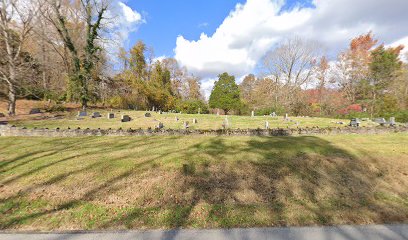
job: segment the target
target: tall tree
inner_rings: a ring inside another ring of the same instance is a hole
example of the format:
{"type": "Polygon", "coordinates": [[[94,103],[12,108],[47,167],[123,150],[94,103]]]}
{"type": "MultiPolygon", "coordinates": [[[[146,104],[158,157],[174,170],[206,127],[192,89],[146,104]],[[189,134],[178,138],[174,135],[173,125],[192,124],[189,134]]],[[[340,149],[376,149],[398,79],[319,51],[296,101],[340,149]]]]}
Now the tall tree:
{"type": "Polygon", "coordinates": [[[231,76],[227,73],[223,73],[218,76],[220,78],[216,81],[210,96],[209,100],[209,104],[211,108],[218,108],[224,110],[226,115],[231,110],[238,110],[241,106],[240,97],[240,93],[239,88],[235,81],[235,77],[231,76]]]}
{"type": "Polygon", "coordinates": [[[27,62],[22,57],[24,45],[33,29],[32,23],[35,16],[36,15],[35,4],[29,4],[21,0],[1,0],[0,13],[0,43],[1,53],[0,60],[2,67],[0,69],[0,80],[5,81],[8,88],[8,113],[10,116],[15,115],[16,109],[16,100],[17,88],[24,78],[24,73],[27,68],[27,62]]]}
{"type": "Polygon", "coordinates": [[[372,50],[371,55],[372,61],[371,59],[370,67],[371,75],[369,79],[369,84],[371,99],[371,113],[372,115],[376,113],[377,100],[380,98],[384,98],[387,92],[388,87],[391,85],[394,80],[398,79],[398,75],[401,74],[402,62],[399,58],[400,53],[404,46],[399,46],[395,48],[390,48],[386,49],[382,44],[374,50],[372,50]]]}
{"type": "Polygon", "coordinates": [[[96,42],[101,38],[102,22],[104,19],[108,9],[108,4],[103,1],[91,0],[80,0],[80,8],[83,19],[83,23],[85,26],[85,43],[83,48],[73,40],[73,35],[69,28],[69,15],[64,13],[60,0],[47,0],[48,5],[49,7],[43,10],[43,11],[57,31],[62,42],[70,54],[72,65],[70,76],[71,84],[79,89],[79,99],[83,108],[86,108],[89,100],[90,100],[89,84],[92,79],[92,72],[98,59],[98,54],[101,49],[96,42]],[[82,51],[82,56],[80,53],[82,51]]]}

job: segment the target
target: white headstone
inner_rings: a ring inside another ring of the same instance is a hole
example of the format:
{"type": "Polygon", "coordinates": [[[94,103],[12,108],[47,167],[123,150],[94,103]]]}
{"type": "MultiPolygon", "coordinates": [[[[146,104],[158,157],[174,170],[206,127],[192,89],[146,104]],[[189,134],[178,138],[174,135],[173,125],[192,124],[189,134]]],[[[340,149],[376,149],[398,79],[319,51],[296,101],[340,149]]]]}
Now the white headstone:
{"type": "Polygon", "coordinates": [[[269,122],[267,121],[265,121],[265,128],[268,129],[269,129],[269,122]]]}
{"type": "Polygon", "coordinates": [[[251,112],[251,117],[254,117],[255,115],[254,111],[251,112]]]}

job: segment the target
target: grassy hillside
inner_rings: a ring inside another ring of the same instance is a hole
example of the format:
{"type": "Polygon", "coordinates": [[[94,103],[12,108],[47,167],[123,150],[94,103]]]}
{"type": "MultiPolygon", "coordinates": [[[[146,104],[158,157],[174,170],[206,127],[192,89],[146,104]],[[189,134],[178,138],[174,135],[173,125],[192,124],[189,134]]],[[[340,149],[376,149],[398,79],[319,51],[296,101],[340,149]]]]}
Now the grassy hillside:
{"type": "Polygon", "coordinates": [[[408,222],[408,163],[407,134],[365,135],[278,137],[206,137],[202,136],[142,137],[92,137],[70,138],[0,137],[0,229],[41,230],[155,228],[194,227],[239,227],[264,226],[354,224],[408,222]]]}

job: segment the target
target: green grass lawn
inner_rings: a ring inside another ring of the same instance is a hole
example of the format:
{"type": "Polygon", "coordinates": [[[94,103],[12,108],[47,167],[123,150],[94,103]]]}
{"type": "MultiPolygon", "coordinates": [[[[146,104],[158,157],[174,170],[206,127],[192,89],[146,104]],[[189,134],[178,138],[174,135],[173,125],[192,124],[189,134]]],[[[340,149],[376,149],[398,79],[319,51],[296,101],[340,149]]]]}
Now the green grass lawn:
{"type": "Polygon", "coordinates": [[[48,138],[42,137],[0,137],[0,229],[37,230],[166,228],[192,228],[274,226],[389,223],[408,223],[408,134],[398,134],[279,137],[223,137],[189,136],[48,138]]]}
{"type": "MultiPolygon", "coordinates": [[[[89,128],[94,129],[98,128],[105,129],[131,128],[136,129],[140,128],[144,129],[151,128],[155,128],[159,122],[163,123],[165,128],[170,129],[183,129],[183,122],[188,121],[191,129],[221,129],[225,116],[220,116],[208,114],[175,114],[177,113],[162,114],[151,112],[152,116],[148,118],[144,117],[144,111],[127,111],[115,112],[117,118],[113,119],[106,119],[107,111],[96,110],[101,112],[103,116],[102,118],[93,119],[89,116],[77,121],[76,113],[67,114],[63,119],[41,119],[39,116],[38,119],[31,119],[10,121],[10,124],[31,128],[35,127],[42,128],[69,128],[89,128]],[[120,117],[123,113],[131,116],[133,121],[125,123],[120,122],[120,117]],[[197,124],[193,124],[193,118],[197,119],[197,124]],[[180,120],[176,121],[176,116],[180,120]]],[[[234,129],[249,129],[265,128],[265,121],[269,122],[270,128],[282,128],[311,127],[339,127],[346,126],[350,120],[340,119],[321,118],[309,117],[290,117],[290,121],[285,121],[283,117],[259,116],[254,117],[246,116],[228,116],[229,126],[234,129]],[[335,124],[340,121],[344,121],[345,125],[335,124]]],[[[377,126],[378,124],[371,122],[362,122],[362,126],[377,126]]],[[[93,111],[89,109],[89,114],[93,111]]]]}

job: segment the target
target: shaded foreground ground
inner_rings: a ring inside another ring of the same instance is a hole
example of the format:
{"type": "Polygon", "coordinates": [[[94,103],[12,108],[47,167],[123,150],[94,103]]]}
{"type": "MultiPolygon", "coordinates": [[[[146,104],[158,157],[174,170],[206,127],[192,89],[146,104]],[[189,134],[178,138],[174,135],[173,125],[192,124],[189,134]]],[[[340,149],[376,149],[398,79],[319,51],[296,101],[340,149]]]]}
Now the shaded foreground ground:
{"type": "Polygon", "coordinates": [[[295,137],[207,137],[203,136],[151,137],[94,137],[66,138],[0,137],[0,229],[36,230],[113,229],[197,227],[201,228],[273,226],[390,223],[408,223],[408,134],[396,134],[372,135],[307,136],[295,137]]]}

